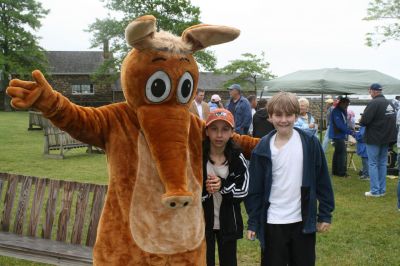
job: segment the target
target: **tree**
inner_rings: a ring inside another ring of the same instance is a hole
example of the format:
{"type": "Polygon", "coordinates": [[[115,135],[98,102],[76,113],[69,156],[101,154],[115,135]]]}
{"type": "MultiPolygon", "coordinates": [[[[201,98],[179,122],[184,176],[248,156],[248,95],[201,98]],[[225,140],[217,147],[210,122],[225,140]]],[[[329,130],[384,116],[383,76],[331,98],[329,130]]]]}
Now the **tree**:
{"type": "MultiPolygon", "coordinates": [[[[172,32],[173,34],[180,35],[188,27],[199,23],[200,9],[192,5],[190,0],[171,0],[167,1],[159,0],[150,0],[146,1],[136,0],[102,0],[105,4],[106,8],[118,14],[117,18],[97,19],[94,23],[90,25],[87,31],[93,34],[91,42],[92,48],[101,47],[106,43],[110,44],[110,52],[113,56],[107,60],[97,71],[96,76],[106,74],[114,73],[113,79],[115,80],[118,75],[119,68],[123,59],[130,49],[125,42],[124,29],[133,19],[146,14],[155,16],[157,19],[157,28],[172,32]]],[[[197,51],[195,56],[199,63],[207,70],[215,70],[216,61],[214,53],[206,51],[197,51]]]]}
{"type": "Polygon", "coordinates": [[[235,78],[228,81],[225,85],[232,82],[237,83],[250,82],[254,85],[254,90],[257,91],[257,83],[261,80],[268,80],[275,77],[268,69],[270,65],[265,58],[265,54],[266,53],[262,52],[260,58],[256,55],[249,53],[245,53],[241,55],[244,59],[237,59],[232,61],[224,67],[218,70],[218,72],[229,74],[238,74],[235,78]]]}
{"type": "MultiPolygon", "coordinates": [[[[9,81],[9,76],[14,75],[25,76],[29,75],[34,68],[46,69],[47,65],[47,60],[43,49],[38,44],[38,38],[31,31],[37,31],[41,26],[40,20],[48,14],[49,10],[44,9],[41,4],[35,0],[16,1],[14,0],[0,0],[0,77],[0,91],[4,91],[9,81]]],[[[6,105],[8,107],[8,99],[4,98],[6,105]]]]}
{"type": "Polygon", "coordinates": [[[379,46],[385,42],[392,40],[400,40],[400,0],[372,0],[369,4],[367,11],[367,17],[364,18],[364,20],[371,21],[376,21],[380,23],[375,28],[375,32],[366,34],[366,46],[379,46]]]}

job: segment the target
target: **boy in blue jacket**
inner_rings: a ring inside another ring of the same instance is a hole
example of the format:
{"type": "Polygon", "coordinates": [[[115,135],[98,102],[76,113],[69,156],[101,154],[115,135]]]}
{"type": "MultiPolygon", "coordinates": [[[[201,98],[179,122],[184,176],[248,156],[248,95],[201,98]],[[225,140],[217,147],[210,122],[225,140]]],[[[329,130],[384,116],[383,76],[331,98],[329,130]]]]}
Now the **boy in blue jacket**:
{"type": "Polygon", "coordinates": [[[360,156],[362,160],[362,167],[360,179],[363,180],[369,180],[368,165],[368,156],[365,143],[364,143],[363,139],[365,132],[365,126],[361,126],[358,132],[355,133],[355,138],[357,141],[356,151],[358,156],[360,156]]]}
{"type": "Polygon", "coordinates": [[[263,137],[260,142],[253,151],[250,162],[250,179],[248,196],[245,200],[245,206],[249,217],[247,237],[251,239],[258,238],[262,248],[262,265],[315,265],[315,254],[316,232],[325,232],[330,229],[331,219],[334,208],[334,195],[323,150],[317,138],[293,127],[299,113],[299,103],[293,93],[280,92],[271,98],[268,105],[268,113],[276,130],[263,137]]]}

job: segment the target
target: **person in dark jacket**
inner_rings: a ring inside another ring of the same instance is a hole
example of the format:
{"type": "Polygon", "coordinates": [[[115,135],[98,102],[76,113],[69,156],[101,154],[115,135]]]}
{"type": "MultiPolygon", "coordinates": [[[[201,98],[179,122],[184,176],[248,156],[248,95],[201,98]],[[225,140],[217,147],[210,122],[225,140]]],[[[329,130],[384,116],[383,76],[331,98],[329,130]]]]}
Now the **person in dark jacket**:
{"type": "Polygon", "coordinates": [[[347,140],[347,136],[355,133],[347,126],[347,113],[346,111],[350,101],[347,97],[343,97],[339,96],[339,100],[336,106],[332,111],[331,116],[329,131],[329,138],[333,140],[334,152],[332,160],[332,174],[337,176],[344,177],[348,177],[347,172],[347,154],[345,141],[347,140]]]}
{"type": "Polygon", "coordinates": [[[274,130],[274,126],[273,125],[268,119],[267,104],[267,100],[263,99],[260,99],[257,104],[257,110],[253,117],[253,137],[260,138],[261,138],[266,135],[273,130],[274,130]]]}
{"type": "Polygon", "coordinates": [[[334,196],[325,156],[318,139],[293,126],[300,111],[298,102],[295,95],[291,93],[281,92],[272,97],[268,104],[268,113],[276,129],[263,137],[252,153],[249,170],[250,174],[249,192],[244,204],[248,215],[248,239],[258,238],[262,248],[262,265],[315,265],[315,256],[316,232],[326,232],[330,228],[332,213],[334,209],[334,196]]]}
{"type": "Polygon", "coordinates": [[[206,138],[203,144],[203,192],[202,196],[205,222],[205,230],[207,249],[207,265],[211,266],[215,265],[215,242],[218,242],[219,265],[233,266],[237,265],[236,250],[237,252],[237,239],[243,238],[243,222],[240,207],[240,203],[247,194],[249,178],[248,176],[247,163],[243,155],[233,141],[234,116],[227,110],[223,109],[216,109],[210,113],[206,126],[206,138]]]}
{"type": "Polygon", "coordinates": [[[364,142],[366,143],[368,158],[370,181],[370,191],[365,192],[365,196],[372,197],[377,197],[384,196],[386,192],[386,182],[387,166],[388,148],[390,143],[395,143],[397,139],[396,118],[395,108],[392,103],[385,98],[382,93],[382,85],[375,83],[369,87],[369,93],[372,97],[372,101],[368,103],[363,113],[360,124],[366,127],[364,138],[364,142]]]}

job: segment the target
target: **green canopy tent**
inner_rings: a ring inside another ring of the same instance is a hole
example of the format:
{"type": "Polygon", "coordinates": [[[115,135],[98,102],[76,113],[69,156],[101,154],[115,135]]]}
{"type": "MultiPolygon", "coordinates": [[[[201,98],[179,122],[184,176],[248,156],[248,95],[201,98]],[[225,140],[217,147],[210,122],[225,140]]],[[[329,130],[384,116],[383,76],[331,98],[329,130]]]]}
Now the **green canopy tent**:
{"type": "MultiPolygon", "coordinates": [[[[325,69],[307,70],[302,70],[288,74],[284,76],[265,82],[264,92],[271,93],[282,91],[304,94],[316,94],[321,95],[321,121],[323,116],[323,95],[326,94],[368,94],[368,88],[373,83],[378,83],[382,85],[384,94],[400,94],[400,80],[390,76],[374,70],[341,69],[337,68],[323,68],[325,69]]],[[[320,138],[322,138],[322,134],[321,132],[320,138]]]]}

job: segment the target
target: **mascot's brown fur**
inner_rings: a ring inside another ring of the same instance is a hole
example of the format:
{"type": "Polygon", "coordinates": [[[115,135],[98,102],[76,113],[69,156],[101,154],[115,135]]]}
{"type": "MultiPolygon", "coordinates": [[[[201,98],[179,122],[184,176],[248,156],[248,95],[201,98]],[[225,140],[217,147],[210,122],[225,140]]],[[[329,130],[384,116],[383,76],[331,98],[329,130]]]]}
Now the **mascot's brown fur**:
{"type": "MultiPolygon", "coordinates": [[[[106,151],[109,176],[109,188],[103,212],[100,220],[94,252],[94,265],[205,265],[204,224],[201,205],[202,163],[201,141],[203,137],[204,123],[189,113],[189,108],[195,94],[199,75],[197,65],[191,53],[208,46],[231,41],[239,35],[239,31],[233,28],[223,26],[199,25],[188,28],[180,38],[164,32],[155,32],[156,19],[152,16],[143,16],[132,22],[126,29],[126,41],[135,48],[128,54],[123,63],[121,77],[126,102],[95,108],[80,107],[72,103],[66,98],[51,88],[39,70],[32,73],[35,82],[12,80],[6,92],[12,97],[12,105],[18,109],[34,108],[39,110],[57,126],[71,134],[76,139],[100,147],[106,151]]],[[[246,151],[255,145],[254,140],[236,136],[246,151]]]]}

